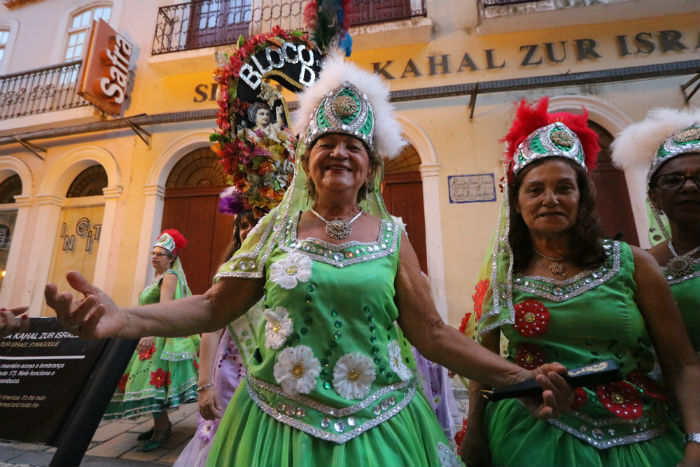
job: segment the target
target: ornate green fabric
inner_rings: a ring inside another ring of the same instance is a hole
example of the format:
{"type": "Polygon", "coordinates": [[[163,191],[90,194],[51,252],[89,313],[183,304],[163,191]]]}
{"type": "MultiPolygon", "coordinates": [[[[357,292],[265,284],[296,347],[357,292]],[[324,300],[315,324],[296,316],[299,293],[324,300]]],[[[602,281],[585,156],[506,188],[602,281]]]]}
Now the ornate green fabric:
{"type": "Polygon", "coordinates": [[[600,268],[582,273],[563,282],[540,277],[515,277],[513,281],[514,319],[512,323],[502,322],[500,327],[508,342],[508,359],[526,368],[533,368],[543,363],[556,361],[572,368],[612,359],[619,365],[625,377],[624,381],[578,390],[573,411],[546,422],[539,421],[529,415],[517,400],[507,400],[488,404],[484,421],[496,465],[588,465],[674,465],[682,458],[682,434],[667,417],[666,392],[653,370],[657,365],[643,317],[635,302],[634,260],[628,244],[606,240],[603,245],[608,256],[600,268]]]}
{"type": "MultiPolygon", "coordinates": [[[[148,413],[157,413],[197,400],[198,368],[197,357],[200,340],[199,334],[187,337],[171,338],[155,337],[152,351],[133,354],[120,383],[105,412],[103,419],[127,418],[148,413]]],[[[172,270],[167,270],[161,278],[145,288],[139,296],[139,304],[144,305],[159,302],[163,277],[168,274],[177,274],[172,270]]],[[[179,280],[174,299],[182,298],[182,287],[179,280]]]]}
{"type": "Polygon", "coordinates": [[[700,258],[695,261],[693,273],[686,276],[682,276],[676,277],[664,271],[671,287],[672,292],[684,320],[685,326],[692,345],[696,352],[700,352],[700,258]]]}
{"type": "Polygon", "coordinates": [[[376,241],[366,243],[352,242],[336,245],[313,239],[298,240],[296,236],[299,211],[294,211],[284,223],[277,246],[265,260],[266,285],[263,318],[252,331],[260,347],[248,361],[248,375],[231,402],[217,432],[207,465],[460,465],[428,403],[416,387],[415,364],[410,346],[395,323],[399,313],[394,300],[402,226],[394,221],[383,219],[376,241]]]}

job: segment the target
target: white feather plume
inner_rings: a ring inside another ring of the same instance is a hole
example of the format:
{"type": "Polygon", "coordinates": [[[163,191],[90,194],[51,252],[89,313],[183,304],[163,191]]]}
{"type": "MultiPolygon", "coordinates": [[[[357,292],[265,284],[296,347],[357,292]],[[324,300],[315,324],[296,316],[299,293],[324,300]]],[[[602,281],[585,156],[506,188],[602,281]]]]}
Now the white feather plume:
{"type": "Polygon", "coordinates": [[[395,117],[393,107],[389,101],[389,87],[376,75],[361,69],[351,62],[347,62],[341,54],[334,52],[325,59],[320,75],[316,82],[302,93],[299,97],[299,106],[292,116],[293,130],[303,138],[306,133],[311,115],[320,103],[326,93],[337,88],[346,80],[365,93],[374,112],[374,150],[383,157],[392,158],[398,156],[406,143],[402,137],[402,129],[395,117]]]}
{"type": "Polygon", "coordinates": [[[630,125],[621,132],[611,145],[613,163],[621,169],[646,169],[650,167],[660,145],[671,135],[692,125],[700,123],[700,108],[692,108],[680,110],[669,108],[655,108],[650,110],[644,120],[630,125]]]}

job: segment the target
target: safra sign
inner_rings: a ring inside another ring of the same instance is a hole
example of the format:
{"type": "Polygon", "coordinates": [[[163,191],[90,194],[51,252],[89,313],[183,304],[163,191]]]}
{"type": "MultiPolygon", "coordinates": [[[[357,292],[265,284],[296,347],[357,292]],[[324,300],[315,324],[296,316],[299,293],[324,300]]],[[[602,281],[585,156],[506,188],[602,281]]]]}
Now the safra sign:
{"type": "Polygon", "coordinates": [[[129,73],[130,60],[133,48],[131,43],[113,29],[104,20],[94,21],[86,56],[83,66],[78,93],[98,108],[111,115],[120,115],[126,95],[129,73]]]}

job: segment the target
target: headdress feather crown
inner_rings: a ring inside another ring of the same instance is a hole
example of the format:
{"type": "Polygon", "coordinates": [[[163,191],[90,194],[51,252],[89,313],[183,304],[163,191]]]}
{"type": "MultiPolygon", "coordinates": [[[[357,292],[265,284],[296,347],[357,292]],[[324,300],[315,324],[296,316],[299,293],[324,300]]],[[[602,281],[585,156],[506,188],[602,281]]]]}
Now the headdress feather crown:
{"type": "Polygon", "coordinates": [[[340,133],[352,135],[364,141],[372,152],[378,153],[382,157],[392,158],[398,155],[405,144],[401,136],[402,130],[394,115],[393,108],[389,101],[389,88],[378,76],[363,70],[351,63],[344,60],[343,56],[334,52],[325,61],[318,80],[299,96],[299,106],[293,117],[293,130],[301,136],[308,147],[323,134],[340,133]]]}
{"type": "Polygon", "coordinates": [[[585,107],[580,115],[563,112],[551,113],[547,112],[549,97],[544,97],[535,104],[531,106],[523,99],[518,107],[514,121],[504,140],[507,144],[506,154],[509,176],[513,175],[528,164],[541,158],[555,156],[569,159],[586,169],[591,170],[595,168],[598,153],[600,149],[597,134],[587,125],[588,115],[585,107]]]}
{"type": "Polygon", "coordinates": [[[177,254],[181,250],[187,245],[187,240],[177,229],[167,229],[162,232],[153,247],[161,247],[173,254],[177,254]]]}
{"type": "Polygon", "coordinates": [[[649,169],[649,179],[660,166],[674,156],[691,152],[700,152],[700,133],[698,129],[700,122],[700,108],[692,108],[681,110],[670,108],[656,108],[649,111],[644,120],[630,125],[621,132],[612,144],[612,159],[616,166],[623,169],[637,168],[645,170],[649,169]]]}

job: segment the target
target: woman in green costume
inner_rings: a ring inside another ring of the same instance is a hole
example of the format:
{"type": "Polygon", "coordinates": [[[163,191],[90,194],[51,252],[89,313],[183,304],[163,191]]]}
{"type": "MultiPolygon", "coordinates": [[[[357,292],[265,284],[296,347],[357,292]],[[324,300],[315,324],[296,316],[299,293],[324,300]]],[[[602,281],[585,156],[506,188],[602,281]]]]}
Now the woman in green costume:
{"type": "Polygon", "coordinates": [[[430,406],[417,387],[410,341],[423,355],[456,372],[498,387],[535,377],[543,388],[542,400],[527,401],[535,417],[548,417],[565,411],[573,394],[559,373],[565,370],[560,364],[543,365],[536,370],[525,370],[482,348],[442,322],[437,313],[416,256],[399,222],[388,214],[378,190],[382,176],[381,156],[396,157],[402,148],[401,129],[388,102],[388,89],[377,77],[335,57],[327,60],[318,81],[301,96],[295,129],[302,135],[295,179],[279,206],[259,222],[236,254],[218,271],[216,283],[204,295],[142,308],[118,309],[109,298],[76,274],[68,275],[72,286],[88,296],[77,304],[48,284],[45,297],[66,325],[74,326],[82,337],[155,334],[176,335],[198,330],[209,331],[232,322],[229,328],[247,365],[248,375],[232,398],[215,437],[207,463],[212,466],[360,465],[367,466],[434,466],[459,464],[430,406]],[[246,311],[264,295],[262,309],[246,311]]]}
{"type": "MultiPolygon", "coordinates": [[[[169,420],[167,411],[185,403],[195,402],[197,398],[197,356],[200,337],[196,334],[188,337],[144,337],[140,339],[135,352],[104,415],[104,419],[127,418],[151,413],[154,421],[154,428],[137,436],[139,441],[148,441],[141,449],[146,452],[157,449],[169,438],[172,426],[169,420]]],[[[178,255],[188,241],[176,230],[166,230],[160,235],[152,250],[151,262],[156,272],[153,282],[144,288],[139,297],[139,305],[171,302],[191,295],[178,255]]]]}
{"type": "Polygon", "coordinates": [[[649,251],[662,268],[684,320],[687,333],[696,352],[700,351],[700,109],[691,109],[683,111],[667,108],[660,108],[651,110],[645,119],[626,128],[613,143],[613,161],[623,168],[640,168],[647,172],[647,191],[650,216],[650,241],[653,246],[649,251]]]}
{"type": "Polygon", "coordinates": [[[587,114],[547,113],[548,100],[544,98],[533,108],[522,101],[508,136],[507,192],[493,250],[484,267],[490,284],[477,327],[482,345],[498,353],[501,333],[507,340],[508,359],[527,369],[555,360],[570,368],[614,360],[624,374],[624,380],[577,389],[570,412],[545,420],[533,419],[516,399],[487,403],[479,396],[480,384],[472,382],[467,436],[461,452],[468,465],[536,466],[667,466],[700,464],[700,391],[700,365],[686,337],[682,321],[662,272],[650,254],[621,242],[603,239],[595,210],[595,195],[586,170],[593,167],[599,147],[596,134],[587,125],[587,114]],[[687,437],[685,447],[683,432],[668,418],[666,408],[671,397],[678,403],[687,437]],[[654,372],[657,354],[665,378],[654,372]]]}

